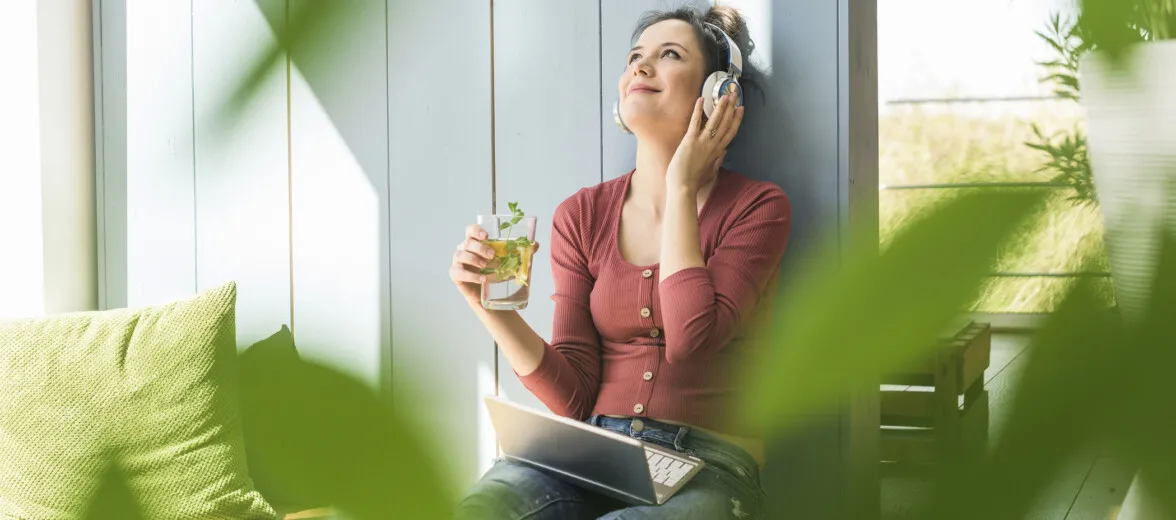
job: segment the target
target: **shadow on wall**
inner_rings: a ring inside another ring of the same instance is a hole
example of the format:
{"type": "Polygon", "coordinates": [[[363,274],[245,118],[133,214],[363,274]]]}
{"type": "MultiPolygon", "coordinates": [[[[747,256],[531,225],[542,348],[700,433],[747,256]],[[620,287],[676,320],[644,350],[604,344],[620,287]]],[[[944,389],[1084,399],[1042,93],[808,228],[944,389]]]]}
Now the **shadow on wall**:
{"type": "MultiPolygon", "coordinates": [[[[480,173],[465,166],[478,160],[454,161],[454,155],[471,155],[467,130],[454,127],[448,115],[477,100],[438,100],[431,90],[405,89],[403,85],[428,85],[420,61],[433,59],[406,43],[431,24],[442,8],[414,2],[290,0],[254,0],[272,28],[289,46],[294,333],[304,357],[340,361],[370,377],[378,374],[384,398],[400,407],[405,393],[420,390],[440,413],[424,416],[421,427],[448,435],[450,456],[444,465],[455,475],[471,475],[476,470],[478,445],[464,433],[474,426],[464,418],[478,417],[479,362],[494,363],[490,341],[480,354],[473,351],[470,327],[454,322],[474,315],[454,316],[465,305],[448,284],[445,271],[463,225],[470,222],[453,207],[476,208],[470,197],[490,196],[489,175],[484,188],[471,179],[480,173]],[[450,177],[450,183],[468,183],[468,189],[444,196],[427,190],[436,189],[438,177],[450,177]],[[440,366],[436,359],[460,357],[471,361],[440,366]],[[452,240],[439,234],[449,228],[452,240]]],[[[447,80],[459,84],[468,80],[456,71],[447,80]]],[[[449,66],[461,71],[461,63],[448,58],[449,66]]]]}
{"type": "MultiPolygon", "coordinates": [[[[253,0],[282,45],[290,45],[288,76],[292,281],[295,332],[306,347],[306,355],[339,364],[387,390],[390,385],[391,330],[389,190],[385,8],[382,2],[345,2],[328,6],[308,0],[253,0]]],[[[286,71],[286,57],[280,46],[265,48],[273,61],[268,66],[286,71]]]]}
{"type": "MultiPolygon", "coordinates": [[[[774,182],[786,191],[792,207],[792,222],[778,288],[779,293],[785,293],[802,267],[802,258],[827,235],[822,233],[836,230],[839,205],[837,143],[837,85],[833,75],[816,77],[802,75],[801,70],[812,71],[810,60],[820,60],[820,56],[802,56],[786,47],[797,45],[786,9],[772,9],[772,20],[763,26],[771,29],[771,63],[767,70],[756,64],[754,48],[750,56],[745,56],[745,75],[754,81],[754,86],[745,86],[745,116],[739,133],[729,149],[727,167],[753,178],[774,182]],[[833,105],[815,106],[814,98],[833,105]]],[[[766,468],[762,471],[763,487],[769,491],[767,506],[770,518],[843,518],[849,511],[838,510],[844,502],[848,472],[844,457],[848,410],[831,408],[823,413],[794,418],[794,427],[786,437],[768,439],[766,468]]],[[[829,68],[836,67],[836,56],[831,54],[829,68]]],[[[788,347],[773,344],[772,349],[788,347]]]]}
{"type": "MultiPolygon", "coordinates": [[[[796,270],[795,262],[799,256],[791,251],[804,251],[811,238],[819,237],[819,222],[814,221],[815,210],[821,206],[821,176],[813,174],[804,163],[803,155],[797,151],[815,147],[811,142],[817,139],[812,133],[800,130],[788,122],[802,120],[789,106],[787,93],[789,85],[786,78],[776,77],[753,63],[747,63],[745,76],[754,81],[754,85],[745,85],[745,115],[740,131],[731,144],[726,166],[752,178],[773,182],[785,189],[792,206],[792,220],[788,249],[784,257],[780,289],[785,289],[791,272],[796,270]]],[[[779,61],[782,53],[773,53],[773,61],[779,61]]],[[[835,178],[836,171],[829,171],[827,179],[835,178]]],[[[774,64],[770,70],[783,70],[782,66],[774,64]]]]}

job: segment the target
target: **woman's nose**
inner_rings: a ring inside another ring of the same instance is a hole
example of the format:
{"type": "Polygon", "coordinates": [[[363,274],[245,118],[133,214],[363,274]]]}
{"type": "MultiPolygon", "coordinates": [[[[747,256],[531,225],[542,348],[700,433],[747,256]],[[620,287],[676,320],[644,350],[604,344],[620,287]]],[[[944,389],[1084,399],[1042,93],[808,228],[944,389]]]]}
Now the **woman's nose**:
{"type": "Polygon", "coordinates": [[[633,72],[634,76],[641,76],[648,77],[652,75],[652,67],[643,59],[639,59],[635,64],[633,68],[633,72]]]}

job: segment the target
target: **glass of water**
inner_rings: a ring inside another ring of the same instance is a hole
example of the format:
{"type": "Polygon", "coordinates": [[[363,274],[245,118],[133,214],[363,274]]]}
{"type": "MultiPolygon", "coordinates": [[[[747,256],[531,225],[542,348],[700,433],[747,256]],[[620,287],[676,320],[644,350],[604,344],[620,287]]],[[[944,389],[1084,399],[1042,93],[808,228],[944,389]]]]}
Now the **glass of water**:
{"type": "Polygon", "coordinates": [[[494,249],[495,256],[481,272],[486,278],[481,291],[481,303],[484,308],[490,310],[520,310],[526,308],[529,300],[532,262],[535,244],[536,217],[517,214],[478,215],[476,223],[486,231],[488,237],[482,242],[494,249]]]}

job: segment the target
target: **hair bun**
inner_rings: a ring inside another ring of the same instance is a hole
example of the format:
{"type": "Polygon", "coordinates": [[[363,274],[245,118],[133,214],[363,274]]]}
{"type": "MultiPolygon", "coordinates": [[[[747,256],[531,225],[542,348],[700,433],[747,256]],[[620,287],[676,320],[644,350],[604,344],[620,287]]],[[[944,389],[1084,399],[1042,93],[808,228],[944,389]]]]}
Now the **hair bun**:
{"type": "Polygon", "coordinates": [[[702,19],[720,28],[731,38],[740,49],[745,61],[754,49],[754,44],[750,41],[748,28],[745,20],[741,13],[733,7],[716,5],[709,8],[702,19]]]}

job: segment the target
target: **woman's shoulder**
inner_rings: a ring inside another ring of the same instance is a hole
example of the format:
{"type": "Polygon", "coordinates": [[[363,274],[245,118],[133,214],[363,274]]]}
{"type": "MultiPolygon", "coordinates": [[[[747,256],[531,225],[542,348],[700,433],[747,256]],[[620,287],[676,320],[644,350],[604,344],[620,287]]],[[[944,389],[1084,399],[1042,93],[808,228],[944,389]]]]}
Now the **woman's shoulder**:
{"type": "Polygon", "coordinates": [[[557,206],[554,216],[554,221],[578,227],[590,227],[613,206],[617,198],[622,194],[631,171],[624,175],[589,186],[582,187],[566,198],[557,206]]]}
{"type": "Polygon", "coordinates": [[[733,202],[734,208],[738,213],[754,212],[761,213],[765,212],[786,218],[791,214],[790,200],[784,189],[775,182],[755,179],[736,171],[724,169],[724,173],[732,187],[730,191],[734,198],[733,202]]]}

